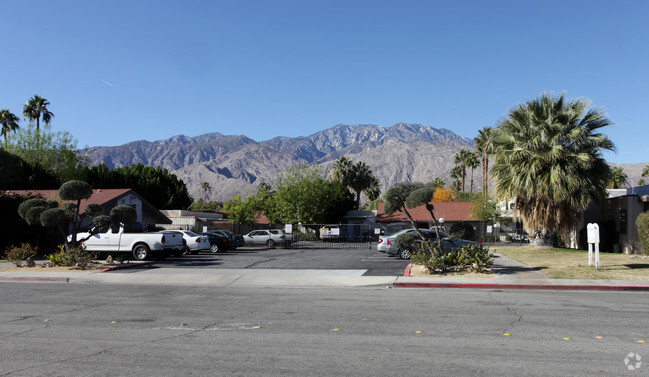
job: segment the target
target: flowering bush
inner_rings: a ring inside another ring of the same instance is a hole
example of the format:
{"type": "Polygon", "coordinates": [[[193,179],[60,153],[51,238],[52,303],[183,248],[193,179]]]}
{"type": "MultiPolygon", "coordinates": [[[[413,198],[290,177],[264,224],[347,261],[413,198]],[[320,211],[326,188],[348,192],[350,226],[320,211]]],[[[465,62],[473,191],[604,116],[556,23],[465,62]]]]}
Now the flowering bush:
{"type": "Polygon", "coordinates": [[[23,263],[27,264],[27,260],[32,258],[37,255],[38,251],[38,246],[33,247],[28,243],[23,243],[20,247],[12,246],[4,252],[8,260],[13,263],[18,267],[21,267],[23,263]]]}

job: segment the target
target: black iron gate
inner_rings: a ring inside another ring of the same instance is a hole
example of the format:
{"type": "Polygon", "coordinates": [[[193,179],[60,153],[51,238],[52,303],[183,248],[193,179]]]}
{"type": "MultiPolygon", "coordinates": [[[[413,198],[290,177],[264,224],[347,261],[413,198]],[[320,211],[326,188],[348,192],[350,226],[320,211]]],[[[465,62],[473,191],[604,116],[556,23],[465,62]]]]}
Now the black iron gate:
{"type": "Polygon", "coordinates": [[[372,227],[368,224],[300,224],[292,224],[292,234],[286,234],[287,240],[290,240],[291,247],[296,248],[319,248],[360,249],[370,249],[375,238],[372,227]]]}

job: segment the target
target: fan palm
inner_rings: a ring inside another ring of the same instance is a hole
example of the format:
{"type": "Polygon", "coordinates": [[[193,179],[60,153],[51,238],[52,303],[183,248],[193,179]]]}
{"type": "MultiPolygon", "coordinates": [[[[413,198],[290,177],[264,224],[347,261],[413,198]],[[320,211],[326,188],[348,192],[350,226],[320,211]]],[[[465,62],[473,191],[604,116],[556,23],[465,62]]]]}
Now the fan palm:
{"type": "Polygon", "coordinates": [[[473,193],[473,181],[474,183],[473,177],[475,168],[481,163],[478,159],[477,153],[471,153],[467,156],[467,160],[465,162],[466,166],[470,168],[471,169],[470,182],[470,192],[473,193]]]}
{"type": "Polygon", "coordinates": [[[31,98],[27,102],[23,107],[23,113],[24,119],[29,119],[30,122],[36,120],[36,144],[37,150],[39,150],[40,132],[40,123],[41,117],[45,124],[49,124],[54,115],[50,110],[46,107],[50,105],[48,100],[36,94],[31,98]]]}
{"type": "Polygon", "coordinates": [[[19,129],[19,124],[18,126],[19,118],[15,114],[11,113],[9,109],[2,109],[0,112],[0,123],[2,126],[1,133],[4,137],[5,141],[5,150],[8,149],[8,136],[9,132],[14,132],[19,129]]]}
{"type": "Polygon", "coordinates": [[[461,181],[462,183],[461,188],[462,192],[465,192],[465,186],[466,170],[467,164],[466,164],[470,157],[468,157],[472,154],[468,149],[463,149],[459,151],[461,152],[456,153],[454,157],[454,163],[460,167],[461,177],[461,181]]]}
{"type": "Polygon", "coordinates": [[[495,132],[493,128],[489,127],[484,127],[483,129],[478,131],[478,136],[474,139],[476,147],[476,151],[481,155],[482,175],[482,191],[484,195],[487,195],[488,191],[489,160],[489,156],[494,153],[493,140],[495,132]]]}
{"type": "Polygon", "coordinates": [[[371,169],[364,161],[360,161],[355,164],[353,164],[349,170],[348,187],[354,191],[356,195],[356,208],[359,209],[360,207],[360,196],[362,191],[367,189],[371,187],[373,174],[371,169]]]}
{"type": "Polygon", "coordinates": [[[620,188],[623,184],[627,182],[628,177],[627,175],[621,167],[613,167],[611,170],[611,178],[609,184],[609,188],[616,189],[620,188]]]}
{"type": "Polygon", "coordinates": [[[462,175],[461,168],[458,164],[451,170],[450,175],[450,177],[454,179],[453,187],[455,192],[455,196],[457,197],[459,192],[460,184],[460,179],[462,175]]]}
{"type": "Polygon", "coordinates": [[[498,127],[494,140],[496,151],[492,177],[496,179],[496,194],[501,198],[515,198],[515,205],[529,233],[535,235],[537,245],[548,244],[554,233],[573,230],[577,220],[577,213],[585,208],[592,198],[603,197],[612,172],[601,154],[601,150],[614,150],[614,144],[598,129],[613,124],[597,109],[586,110],[589,104],[584,100],[565,101],[563,94],[557,97],[544,93],[539,99],[529,101],[514,108],[498,127]]]}
{"type": "Polygon", "coordinates": [[[648,165],[643,168],[642,177],[648,177],[649,175],[649,165],[648,165]]]}
{"type": "Polygon", "coordinates": [[[334,165],[332,172],[332,178],[346,186],[348,186],[349,174],[352,164],[351,160],[344,156],[342,156],[335,160],[334,165]]]}

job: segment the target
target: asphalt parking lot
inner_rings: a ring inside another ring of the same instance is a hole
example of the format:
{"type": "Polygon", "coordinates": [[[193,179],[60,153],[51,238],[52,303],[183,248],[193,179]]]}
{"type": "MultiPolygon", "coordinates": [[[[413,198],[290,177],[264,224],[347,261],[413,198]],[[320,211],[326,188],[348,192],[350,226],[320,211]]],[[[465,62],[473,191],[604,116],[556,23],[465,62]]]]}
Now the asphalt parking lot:
{"type": "MultiPolygon", "coordinates": [[[[159,268],[214,269],[247,269],[334,270],[367,270],[362,276],[402,276],[409,261],[400,259],[375,250],[365,249],[293,249],[273,248],[269,249],[261,248],[245,247],[223,253],[202,253],[194,255],[187,255],[177,258],[170,258],[142,268],[142,269],[159,268]]],[[[131,268],[130,272],[137,273],[140,268],[131,268]]]]}

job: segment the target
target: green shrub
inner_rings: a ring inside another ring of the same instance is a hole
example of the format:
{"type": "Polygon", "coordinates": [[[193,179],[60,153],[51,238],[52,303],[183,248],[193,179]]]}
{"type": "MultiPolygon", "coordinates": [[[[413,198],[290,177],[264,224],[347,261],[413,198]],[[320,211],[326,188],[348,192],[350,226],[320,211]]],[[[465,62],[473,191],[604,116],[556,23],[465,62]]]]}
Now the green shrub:
{"type": "Polygon", "coordinates": [[[398,235],[395,240],[395,246],[400,250],[407,250],[411,249],[412,245],[415,240],[415,239],[419,238],[415,233],[411,233],[407,232],[398,235]]]}
{"type": "Polygon", "coordinates": [[[449,231],[450,236],[454,238],[469,240],[473,240],[475,237],[475,232],[472,225],[468,223],[462,222],[457,222],[452,225],[449,231]]]}
{"type": "Polygon", "coordinates": [[[649,255],[649,212],[645,212],[640,214],[636,220],[636,224],[639,238],[640,242],[641,248],[644,254],[649,255]]]}
{"type": "Polygon", "coordinates": [[[33,258],[37,255],[38,251],[38,247],[33,247],[28,243],[23,243],[20,247],[12,246],[5,251],[5,255],[8,261],[15,263],[17,267],[21,267],[23,263],[27,264],[27,260],[33,258]]]}
{"type": "Polygon", "coordinates": [[[431,273],[438,273],[468,271],[483,272],[493,265],[493,254],[489,252],[488,248],[478,244],[472,244],[466,245],[454,251],[440,253],[434,251],[432,245],[423,242],[416,245],[417,251],[411,256],[411,260],[416,264],[425,266],[431,273]]]}
{"type": "Polygon", "coordinates": [[[55,253],[47,256],[52,265],[61,266],[75,266],[84,269],[95,259],[97,258],[97,253],[87,251],[83,246],[71,247],[66,250],[64,245],[59,245],[59,250],[55,253]]]}

